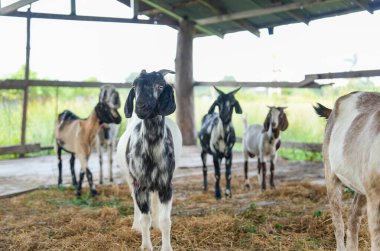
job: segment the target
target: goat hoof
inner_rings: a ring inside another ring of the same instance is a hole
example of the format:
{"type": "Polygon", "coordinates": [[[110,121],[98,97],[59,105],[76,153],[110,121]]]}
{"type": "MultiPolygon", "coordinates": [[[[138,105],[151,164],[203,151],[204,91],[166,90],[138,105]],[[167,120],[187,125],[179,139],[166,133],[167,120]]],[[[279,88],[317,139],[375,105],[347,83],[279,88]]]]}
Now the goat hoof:
{"type": "Polygon", "coordinates": [[[103,184],[103,181],[100,181],[99,184],[103,184]]]}
{"type": "Polygon", "coordinates": [[[276,186],[275,185],[271,185],[271,189],[276,189],[276,186]]]}
{"type": "Polygon", "coordinates": [[[218,193],[216,193],[215,196],[216,200],[220,200],[222,197],[220,192],[218,193]]]}
{"type": "Polygon", "coordinates": [[[229,199],[232,198],[232,194],[230,193],[225,193],[225,197],[229,199]]]}
{"type": "Polygon", "coordinates": [[[137,224],[133,224],[131,229],[140,233],[142,232],[141,227],[141,226],[137,224]]]}
{"type": "Polygon", "coordinates": [[[110,182],[113,182],[115,180],[112,178],[111,177],[110,182]]]}
{"type": "Polygon", "coordinates": [[[81,192],[79,191],[76,192],[76,197],[79,198],[81,197],[81,192]]]}
{"type": "Polygon", "coordinates": [[[250,184],[245,184],[245,188],[248,189],[252,188],[251,187],[250,184]]]}
{"type": "Polygon", "coordinates": [[[207,187],[203,186],[203,191],[208,191],[208,187],[206,186],[207,187]]]}
{"type": "Polygon", "coordinates": [[[91,190],[91,196],[94,197],[98,195],[99,193],[95,190],[91,190]]]}

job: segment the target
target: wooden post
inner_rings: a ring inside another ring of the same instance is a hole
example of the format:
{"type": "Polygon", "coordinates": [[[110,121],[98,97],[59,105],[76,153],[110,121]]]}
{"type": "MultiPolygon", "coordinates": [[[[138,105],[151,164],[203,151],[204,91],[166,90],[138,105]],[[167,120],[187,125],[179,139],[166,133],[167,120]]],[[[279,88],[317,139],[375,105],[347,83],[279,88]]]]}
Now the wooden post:
{"type": "Polygon", "coordinates": [[[26,140],[26,129],[27,119],[28,99],[28,94],[29,90],[28,86],[29,82],[29,72],[30,52],[30,35],[31,15],[31,8],[28,9],[27,26],[27,34],[26,53],[26,57],[25,74],[25,78],[26,86],[24,90],[23,99],[22,123],[21,130],[21,144],[25,146],[26,140]]]}
{"type": "Polygon", "coordinates": [[[176,77],[176,93],[177,111],[176,115],[177,123],[182,133],[184,145],[196,145],[196,132],[194,114],[193,80],[193,55],[192,51],[193,47],[193,42],[194,26],[190,21],[183,19],[180,24],[177,41],[177,47],[175,63],[176,77]]]}

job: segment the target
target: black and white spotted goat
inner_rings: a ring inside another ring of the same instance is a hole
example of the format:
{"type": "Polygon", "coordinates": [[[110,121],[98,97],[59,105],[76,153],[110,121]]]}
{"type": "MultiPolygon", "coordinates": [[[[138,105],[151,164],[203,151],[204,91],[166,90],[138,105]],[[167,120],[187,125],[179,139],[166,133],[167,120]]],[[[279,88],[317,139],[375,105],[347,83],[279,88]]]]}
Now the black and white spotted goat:
{"type": "Polygon", "coordinates": [[[202,126],[198,135],[199,137],[202,149],[201,156],[203,164],[204,190],[208,190],[207,169],[206,163],[207,161],[207,154],[211,154],[213,156],[213,160],[215,171],[215,195],[216,199],[221,199],[221,191],[219,182],[220,180],[220,165],[223,158],[226,158],[226,169],[225,173],[226,181],[225,197],[232,197],[231,188],[231,175],[232,153],[232,149],[235,143],[235,132],[232,123],[232,115],[234,108],[236,113],[241,114],[242,112],[241,106],[234,96],[240,89],[240,88],[226,94],[214,86],[219,95],[216,101],[213,103],[208,112],[202,119],[202,126]],[[214,112],[216,106],[219,106],[219,113],[214,112]]]}
{"type": "MultiPolygon", "coordinates": [[[[98,133],[98,136],[96,142],[96,148],[98,153],[99,159],[100,170],[99,171],[99,183],[103,185],[103,162],[102,145],[107,147],[108,160],[109,170],[109,181],[113,183],[113,174],[112,170],[113,158],[113,152],[116,146],[117,135],[119,130],[120,124],[110,123],[108,124],[104,123],[98,133]]],[[[116,109],[120,108],[120,101],[119,94],[116,89],[113,85],[102,85],[99,97],[99,102],[106,104],[112,109],[116,109]]]]}
{"type": "Polygon", "coordinates": [[[243,137],[243,143],[244,163],[245,183],[246,187],[250,187],[248,176],[248,158],[258,157],[258,179],[262,190],[266,190],[266,161],[268,157],[270,160],[270,186],[275,189],[274,180],[275,163],[277,156],[277,151],[281,144],[280,131],[285,131],[288,126],[288,121],[284,109],[287,107],[269,107],[269,111],[263,125],[255,124],[248,126],[245,118],[244,123],[245,131],[243,137]]]}
{"type": "Polygon", "coordinates": [[[88,160],[96,140],[97,134],[103,123],[113,123],[120,124],[121,118],[117,110],[108,106],[107,104],[102,103],[98,103],[93,110],[87,119],[81,119],[69,110],[66,110],[59,114],[55,129],[55,146],[58,158],[58,168],[59,170],[58,185],[62,184],[62,164],[61,155],[63,150],[71,154],[70,164],[72,177],[72,184],[77,187],[76,192],[77,196],[81,196],[82,182],[85,174],[86,176],[93,196],[97,194],[97,192],[93,180],[92,174],[88,166],[88,160]],[[81,169],[79,177],[79,183],[77,183],[74,166],[75,158],[79,159],[81,165],[81,169]]]}
{"type": "Polygon", "coordinates": [[[133,83],[133,87],[129,93],[125,106],[125,114],[127,118],[132,118],[128,123],[127,129],[120,138],[117,149],[117,159],[122,171],[127,179],[134,203],[134,220],[132,229],[142,232],[142,249],[154,250],[150,238],[150,230],[151,224],[155,227],[159,228],[162,234],[162,251],[173,250],[170,243],[172,194],[172,179],[175,167],[179,160],[182,144],[182,137],[178,126],[166,116],[172,114],[176,108],[173,87],[165,82],[164,76],[168,73],[175,73],[169,70],[147,73],[144,69],[133,83]],[[135,106],[135,112],[132,117],[134,106],[134,99],[136,99],[135,106]]]}

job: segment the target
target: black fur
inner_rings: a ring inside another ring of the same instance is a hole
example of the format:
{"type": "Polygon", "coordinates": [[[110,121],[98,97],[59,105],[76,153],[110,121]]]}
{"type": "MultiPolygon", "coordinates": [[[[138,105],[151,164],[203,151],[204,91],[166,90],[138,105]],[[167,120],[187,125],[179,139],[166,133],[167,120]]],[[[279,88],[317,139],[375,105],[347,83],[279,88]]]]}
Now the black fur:
{"type": "Polygon", "coordinates": [[[111,108],[105,103],[99,102],[95,107],[95,111],[97,116],[100,121],[100,123],[107,123],[107,124],[111,123],[120,124],[121,122],[121,117],[117,110],[115,108],[114,110],[116,114],[116,116],[114,116],[111,112],[111,108]]]}

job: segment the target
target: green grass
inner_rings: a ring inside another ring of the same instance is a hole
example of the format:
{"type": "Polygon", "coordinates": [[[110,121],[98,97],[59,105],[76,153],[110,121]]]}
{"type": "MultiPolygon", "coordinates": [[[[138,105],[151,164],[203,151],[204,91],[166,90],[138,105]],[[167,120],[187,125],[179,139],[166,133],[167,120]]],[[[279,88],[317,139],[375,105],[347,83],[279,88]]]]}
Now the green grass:
{"type": "MultiPolygon", "coordinates": [[[[366,79],[352,80],[347,87],[325,87],[321,89],[282,89],[282,94],[268,94],[253,88],[244,88],[235,95],[240,103],[244,114],[247,114],[249,124],[255,123],[262,124],[268,111],[267,105],[287,106],[286,112],[289,122],[289,128],[280,135],[284,141],[307,142],[313,143],[322,142],[325,120],[318,117],[314,112],[312,105],[319,102],[331,108],[338,97],[356,90],[380,91],[380,87],[376,87],[366,79]]],[[[98,99],[98,88],[65,88],[47,87],[43,89],[32,86],[28,107],[26,139],[27,143],[39,143],[43,146],[53,146],[53,133],[56,116],[65,109],[69,109],[84,119],[90,114],[98,99]]],[[[0,102],[0,146],[20,144],[21,119],[22,115],[22,92],[13,90],[2,90],[0,102]]],[[[216,93],[212,87],[196,87],[195,92],[195,118],[197,129],[200,128],[202,118],[216,98],[216,93]]],[[[303,160],[320,161],[322,158],[321,154],[290,149],[280,149],[279,155],[292,160],[303,160]]],[[[123,118],[119,134],[121,135],[125,128],[127,122],[123,114],[124,101],[128,93],[128,89],[119,89],[122,106],[119,111],[123,118]]],[[[243,131],[242,116],[234,113],[233,122],[237,136],[241,138],[243,131]]],[[[235,150],[242,150],[241,144],[236,144],[235,150]]],[[[233,88],[221,88],[227,92],[233,88]]],[[[4,157],[15,157],[11,154],[4,157]]],[[[174,113],[170,118],[175,119],[174,113]]]]}

